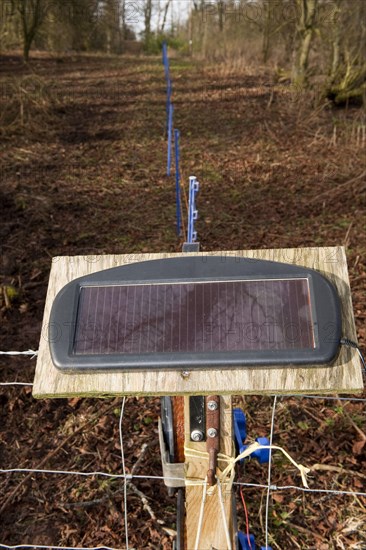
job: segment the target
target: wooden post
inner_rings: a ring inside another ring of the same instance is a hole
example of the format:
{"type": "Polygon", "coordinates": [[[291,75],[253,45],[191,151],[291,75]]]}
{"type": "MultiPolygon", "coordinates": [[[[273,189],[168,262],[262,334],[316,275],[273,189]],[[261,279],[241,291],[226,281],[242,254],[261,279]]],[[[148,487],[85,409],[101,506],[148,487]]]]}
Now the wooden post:
{"type": "MultiPolygon", "coordinates": [[[[193,550],[195,546],[202,503],[203,485],[208,469],[208,457],[194,457],[190,455],[189,450],[193,450],[206,452],[206,442],[193,442],[190,438],[189,405],[189,397],[185,397],[185,439],[186,457],[185,461],[186,469],[186,550],[193,550]]],[[[228,549],[221,506],[219,496],[218,486],[214,485],[212,494],[207,494],[204,510],[202,528],[198,546],[199,550],[221,550],[228,549]]],[[[230,457],[233,456],[234,450],[233,441],[231,396],[220,396],[220,453],[230,457]]],[[[226,521],[230,534],[232,549],[234,547],[233,513],[232,504],[232,493],[230,483],[222,484],[222,496],[224,505],[226,521]]],[[[218,473],[227,466],[227,462],[218,460],[218,473]]]]}

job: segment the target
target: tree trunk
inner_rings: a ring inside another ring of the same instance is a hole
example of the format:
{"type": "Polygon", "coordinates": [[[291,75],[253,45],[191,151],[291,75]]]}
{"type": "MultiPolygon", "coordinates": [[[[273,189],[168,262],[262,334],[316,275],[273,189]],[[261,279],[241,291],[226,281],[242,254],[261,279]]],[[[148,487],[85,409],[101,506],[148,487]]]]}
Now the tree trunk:
{"type": "Polygon", "coordinates": [[[144,16],[145,30],[145,47],[148,47],[150,42],[151,36],[151,27],[152,5],[152,0],[145,0],[144,16]]]}
{"type": "Polygon", "coordinates": [[[17,8],[21,16],[23,35],[23,53],[24,61],[28,63],[31,46],[38,31],[44,20],[46,13],[46,8],[42,0],[18,0],[17,8]]]}
{"type": "Polygon", "coordinates": [[[264,3],[265,15],[265,23],[263,29],[262,48],[262,52],[263,62],[266,63],[269,57],[270,42],[271,24],[271,1],[274,0],[270,0],[264,3]]]}
{"type": "Polygon", "coordinates": [[[222,33],[224,29],[224,15],[225,7],[224,0],[219,0],[218,3],[218,7],[219,25],[219,31],[222,33]]]}
{"type": "Polygon", "coordinates": [[[335,82],[339,70],[340,60],[341,36],[340,18],[341,12],[341,0],[336,0],[336,4],[334,10],[332,14],[332,61],[330,79],[331,83],[335,82]]]}
{"type": "Polygon", "coordinates": [[[168,8],[169,10],[170,2],[172,0],[167,0],[164,10],[163,18],[161,26],[160,31],[163,35],[164,32],[165,26],[167,18],[168,8]]]}
{"type": "Polygon", "coordinates": [[[295,56],[295,61],[292,76],[292,82],[297,85],[304,86],[307,80],[308,60],[311,47],[311,43],[315,28],[315,22],[318,0],[298,0],[298,4],[300,9],[300,17],[297,29],[298,38],[295,56]]]}
{"type": "Polygon", "coordinates": [[[23,47],[23,59],[25,63],[28,63],[29,59],[29,56],[32,43],[32,40],[24,38],[23,47]]]}

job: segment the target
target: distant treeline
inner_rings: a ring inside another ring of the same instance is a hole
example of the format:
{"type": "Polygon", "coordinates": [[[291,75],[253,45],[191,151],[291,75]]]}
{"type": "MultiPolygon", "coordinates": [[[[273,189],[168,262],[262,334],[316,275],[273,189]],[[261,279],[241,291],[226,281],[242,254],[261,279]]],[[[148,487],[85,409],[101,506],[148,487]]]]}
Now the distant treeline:
{"type": "Polygon", "coordinates": [[[54,52],[81,51],[98,51],[117,54],[144,49],[146,53],[159,53],[163,39],[167,40],[171,47],[180,50],[182,54],[197,56],[214,61],[228,62],[239,59],[249,62],[276,65],[279,78],[289,79],[302,89],[320,82],[326,96],[338,103],[364,100],[366,85],[366,0],[0,0],[0,52],[21,47],[27,62],[32,47],[54,52]]]}

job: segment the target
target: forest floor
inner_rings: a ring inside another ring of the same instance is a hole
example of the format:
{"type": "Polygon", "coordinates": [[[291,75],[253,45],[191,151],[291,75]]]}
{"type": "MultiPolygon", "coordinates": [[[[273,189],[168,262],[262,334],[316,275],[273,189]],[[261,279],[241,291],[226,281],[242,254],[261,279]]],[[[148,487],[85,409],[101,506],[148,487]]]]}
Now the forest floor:
{"type": "MultiPolygon", "coordinates": [[[[181,243],[176,235],[174,178],[166,178],[165,85],[161,58],[81,56],[35,57],[27,68],[16,55],[0,58],[0,165],[1,181],[0,350],[38,349],[51,257],[59,255],[85,255],[144,252],[181,251],[181,243]]],[[[176,58],[172,62],[176,127],[180,129],[183,180],[194,173],[202,185],[197,199],[200,217],[197,226],[202,251],[346,245],[358,339],[365,350],[366,340],[366,160],[362,129],[365,125],[365,111],[359,108],[338,109],[274,81],[269,70],[205,65],[176,58]]],[[[122,473],[118,423],[122,399],[33,400],[30,387],[1,387],[0,392],[0,468],[31,468],[122,473]]],[[[66,475],[7,473],[0,476],[0,545],[33,544],[50,546],[125,547],[122,481],[117,478],[86,477],[66,475]]],[[[364,402],[283,398],[278,401],[274,439],[303,464],[321,463],[327,467],[311,478],[311,487],[354,492],[366,492],[366,426],[364,402]]],[[[270,541],[274,549],[366,549],[366,498],[353,495],[321,494],[288,490],[271,494],[270,541]]],[[[175,524],[175,499],[168,496],[162,480],[134,479],[135,486],[145,494],[156,520],[151,518],[139,495],[130,486],[128,500],[129,548],[171,549],[175,524]]],[[[123,419],[124,444],[127,472],[140,457],[134,475],[161,476],[157,431],[159,399],[128,398],[123,419]]],[[[269,434],[272,398],[255,396],[237,399],[246,409],[250,438],[269,434]]],[[[245,490],[251,531],[263,546],[265,489],[245,490]]],[[[35,360],[0,358],[0,382],[33,381],[35,360]]],[[[275,456],[272,483],[279,485],[301,485],[294,469],[275,456]]],[[[267,468],[251,461],[240,476],[242,481],[267,484],[267,468]]],[[[244,512],[238,501],[238,520],[244,530],[244,512]]]]}

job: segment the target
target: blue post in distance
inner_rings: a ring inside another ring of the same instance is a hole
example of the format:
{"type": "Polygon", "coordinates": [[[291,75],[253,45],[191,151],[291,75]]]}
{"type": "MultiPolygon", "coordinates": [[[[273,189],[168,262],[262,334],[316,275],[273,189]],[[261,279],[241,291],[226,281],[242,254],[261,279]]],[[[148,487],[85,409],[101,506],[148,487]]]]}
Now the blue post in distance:
{"type": "Polygon", "coordinates": [[[171,102],[172,90],[172,82],[170,76],[170,66],[169,62],[167,44],[164,40],[162,47],[162,57],[167,88],[167,93],[166,108],[167,118],[166,129],[168,132],[169,118],[169,107],[171,102]]]}
{"type": "Polygon", "coordinates": [[[181,233],[181,204],[180,181],[180,152],[179,141],[180,133],[178,129],[175,129],[174,132],[175,156],[175,172],[176,194],[176,215],[177,235],[179,236],[181,233]]]}
{"type": "Polygon", "coordinates": [[[172,145],[172,141],[173,119],[173,114],[174,108],[172,103],[171,102],[169,106],[168,127],[168,144],[167,165],[167,176],[170,176],[171,172],[171,167],[172,145]]]}
{"type": "Polygon", "coordinates": [[[167,92],[166,109],[167,117],[166,128],[167,132],[169,128],[169,111],[171,103],[172,91],[172,83],[170,79],[170,77],[167,82],[167,92]]]}
{"type": "Polygon", "coordinates": [[[197,233],[194,228],[195,222],[198,218],[198,212],[195,205],[195,196],[199,189],[199,184],[195,176],[190,176],[189,181],[189,201],[188,224],[188,235],[187,242],[190,244],[194,243],[197,239],[197,233]]]}
{"type": "Polygon", "coordinates": [[[167,45],[166,41],[164,41],[162,47],[163,65],[164,65],[165,77],[168,82],[169,79],[169,60],[167,50],[167,45]]]}

